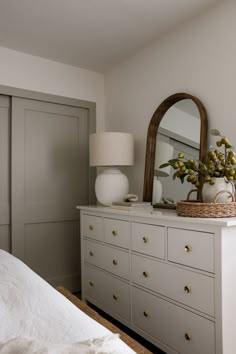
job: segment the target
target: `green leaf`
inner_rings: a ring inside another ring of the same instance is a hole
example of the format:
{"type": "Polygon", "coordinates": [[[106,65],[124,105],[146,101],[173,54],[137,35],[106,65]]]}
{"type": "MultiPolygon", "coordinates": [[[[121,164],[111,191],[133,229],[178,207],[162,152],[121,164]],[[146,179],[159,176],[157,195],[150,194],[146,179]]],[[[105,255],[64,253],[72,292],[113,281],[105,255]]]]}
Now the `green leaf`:
{"type": "Polygon", "coordinates": [[[187,173],[183,174],[180,178],[182,185],[184,183],[184,179],[187,175],[187,173]]]}
{"type": "Polygon", "coordinates": [[[170,164],[181,161],[178,159],[171,159],[167,161],[169,162],[168,163],[170,164]]]}
{"type": "Polygon", "coordinates": [[[173,175],[172,179],[173,177],[173,180],[175,180],[178,172],[177,170],[173,175]]]}
{"type": "Polygon", "coordinates": [[[187,169],[191,169],[191,164],[190,164],[187,162],[184,163],[184,164],[187,169]]]}
{"type": "Polygon", "coordinates": [[[209,132],[211,135],[217,136],[221,136],[221,133],[216,129],[210,129],[209,132]]]}
{"type": "Polygon", "coordinates": [[[164,163],[160,165],[159,168],[164,168],[170,165],[170,163],[164,163]]]}

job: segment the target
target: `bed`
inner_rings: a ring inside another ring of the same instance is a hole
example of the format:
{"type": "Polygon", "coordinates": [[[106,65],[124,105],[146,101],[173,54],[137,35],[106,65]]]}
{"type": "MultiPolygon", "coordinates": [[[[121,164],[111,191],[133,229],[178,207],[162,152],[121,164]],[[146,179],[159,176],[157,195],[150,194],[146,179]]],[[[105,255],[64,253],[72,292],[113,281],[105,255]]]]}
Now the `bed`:
{"type": "Polygon", "coordinates": [[[42,354],[46,353],[55,354],[65,354],[69,353],[78,354],[116,354],[120,353],[124,354],[143,353],[148,354],[150,352],[100,316],[93,310],[65,289],[61,287],[56,290],[41,278],[22,262],[5,251],[0,250],[0,354],[29,353],[42,354]]]}

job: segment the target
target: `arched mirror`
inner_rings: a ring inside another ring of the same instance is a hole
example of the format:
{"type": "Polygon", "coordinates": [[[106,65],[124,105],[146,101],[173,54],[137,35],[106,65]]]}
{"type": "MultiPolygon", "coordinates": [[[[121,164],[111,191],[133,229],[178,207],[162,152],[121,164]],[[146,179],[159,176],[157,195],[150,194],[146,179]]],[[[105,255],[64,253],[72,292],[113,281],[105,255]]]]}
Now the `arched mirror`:
{"type": "Polygon", "coordinates": [[[192,188],[188,183],[183,184],[178,180],[173,181],[173,172],[170,168],[159,169],[160,165],[177,156],[179,152],[183,152],[187,158],[204,159],[206,150],[207,136],[207,116],[205,108],[199,99],[189,94],[183,93],[177,93],[164,100],[156,110],[153,115],[150,122],[147,135],[146,155],[144,181],[143,200],[152,202],[155,207],[162,207],[175,208],[176,201],[186,199],[187,192],[192,188]]]}

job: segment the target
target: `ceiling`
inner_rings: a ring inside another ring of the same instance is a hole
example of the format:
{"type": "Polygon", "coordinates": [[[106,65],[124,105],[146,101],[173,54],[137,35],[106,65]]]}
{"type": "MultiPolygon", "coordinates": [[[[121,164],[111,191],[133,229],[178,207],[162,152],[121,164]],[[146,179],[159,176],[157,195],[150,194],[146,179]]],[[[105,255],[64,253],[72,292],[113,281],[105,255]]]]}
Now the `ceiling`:
{"type": "Polygon", "coordinates": [[[183,22],[204,11],[222,0],[0,0],[0,46],[61,62],[67,64],[101,72],[106,71],[140,50],[163,34],[183,22]]]}

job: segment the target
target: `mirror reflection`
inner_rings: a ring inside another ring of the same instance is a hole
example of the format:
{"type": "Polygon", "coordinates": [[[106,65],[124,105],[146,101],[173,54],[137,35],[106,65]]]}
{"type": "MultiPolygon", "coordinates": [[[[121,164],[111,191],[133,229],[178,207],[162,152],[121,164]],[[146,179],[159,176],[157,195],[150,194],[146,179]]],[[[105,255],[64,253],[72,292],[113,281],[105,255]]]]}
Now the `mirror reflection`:
{"type": "Polygon", "coordinates": [[[179,180],[173,180],[173,175],[175,171],[169,166],[161,170],[159,166],[169,160],[177,157],[179,152],[183,152],[187,159],[199,159],[200,139],[200,126],[201,124],[199,111],[195,103],[190,99],[186,99],[176,103],[166,112],[159,125],[157,133],[155,157],[153,187],[153,196],[152,200],[153,204],[159,203],[170,204],[174,204],[179,200],[186,199],[186,196],[192,186],[186,183],[182,185],[179,180]]]}

